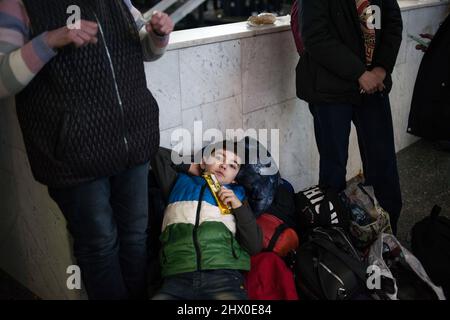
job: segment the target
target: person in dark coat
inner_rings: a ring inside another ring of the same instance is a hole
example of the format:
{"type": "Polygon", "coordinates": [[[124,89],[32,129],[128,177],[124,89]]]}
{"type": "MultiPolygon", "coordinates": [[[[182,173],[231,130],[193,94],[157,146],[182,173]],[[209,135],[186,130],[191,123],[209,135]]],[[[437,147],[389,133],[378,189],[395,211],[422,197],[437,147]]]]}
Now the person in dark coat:
{"type": "Polygon", "coordinates": [[[450,16],[448,16],[434,36],[426,34],[420,36],[433,40],[429,44],[428,48],[418,45],[417,49],[424,51],[425,53],[420,66],[415,85],[411,107],[407,132],[420,137],[436,141],[446,150],[450,151],[450,43],[450,16]]]}
{"type": "Polygon", "coordinates": [[[320,185],[340,191],[346,188],[346,168],[348,156],[349,138],[352,120],[356,127],[366,183],[374,187],[375,194],[382,207],[390,214],[392,226],[395,233],[402,205],[401,194],[396,159],[392,119],[389,99],[388,95],[392,86],[391,74],[395,64],[402,38],[403,25],[399,6],[396,0],[343,0],[339,1],[317,0],[301,0],[299,4],[299,25],[305,49],[296,68],[297,78],[297,96],[309,103],[309,107],[314,119],[314,126],[316,141],[320,155],[320,185]]]}
{"type": "Polygon", "coordinates": [[[173,21],[163,12],[154,12],[150,21],[146,21],[129,0],[100,1],[62,0],[12,0],[0,2],[0,98],[15,95],[17,113],[31,169],[35,180],[48,187],[48,194],[58,205],[67,222],[67,226],[73,238],[73,252],[89,299],[146,299],[147,261],[148,179],[149,163],[159,147],[159,107],[147,86],[143,61],[152,61],[162,56],[169,40],[169,35],[173,29],[173,21]],[[71,25],[68,12],[75,7],[79,10],[78,25],[71,25]]]}

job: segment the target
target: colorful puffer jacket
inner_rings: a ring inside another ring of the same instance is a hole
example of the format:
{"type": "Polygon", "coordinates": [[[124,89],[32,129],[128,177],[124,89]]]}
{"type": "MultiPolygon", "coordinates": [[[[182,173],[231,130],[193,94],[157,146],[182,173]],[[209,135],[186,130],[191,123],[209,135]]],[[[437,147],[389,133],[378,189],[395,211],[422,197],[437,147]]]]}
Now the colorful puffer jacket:
{"type": "MultiPolygon", "coordinates": [[[[162,276],[165,277],[177,274],[202,270],[229,269],[250,270],[250,258],[248,253],[240,246],[235,237],[236,231],[236,221],[234,215],[222,215],[212,194],[204,178],[180,173],[170,195],[163,221],[161,239],[162,247],[161,254],[162,276]]],[[[242,187],[230,184],[225,186],[233,191],[242,202],[246,194],[242,187]]]]}

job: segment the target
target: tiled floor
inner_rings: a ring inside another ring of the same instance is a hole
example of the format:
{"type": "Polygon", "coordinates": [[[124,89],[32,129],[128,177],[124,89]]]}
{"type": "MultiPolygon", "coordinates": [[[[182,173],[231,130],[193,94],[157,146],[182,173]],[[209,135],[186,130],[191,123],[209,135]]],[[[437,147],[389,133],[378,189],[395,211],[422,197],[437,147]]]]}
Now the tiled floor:
{"type": "Polygon", "coordinates": [[[0,270],[0,300],[39,300],[39,298],[12,278],[7,274],[0,270]]]}
{"type": "Polygon", "coordinates": [[[399,222],[398,235],[399,240],[408,247],[408,234],[415,223],[423,218],[430,213],[432,207],[436,204],[442,207],[442,214],[450,218],[450,152],[446,151],[439,151],[433,143],[422,140],[401,151],[398,155],[398,164],[403,200],[403,208],[399,222]]]}

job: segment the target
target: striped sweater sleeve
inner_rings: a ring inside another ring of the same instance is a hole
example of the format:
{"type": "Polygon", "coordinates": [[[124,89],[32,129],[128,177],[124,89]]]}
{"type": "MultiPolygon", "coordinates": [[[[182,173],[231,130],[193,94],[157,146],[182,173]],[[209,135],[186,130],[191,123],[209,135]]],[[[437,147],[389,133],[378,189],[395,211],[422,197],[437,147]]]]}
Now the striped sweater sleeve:
{"type": "Polygon", "coordinates": [[[145,27],[145,22],[141,13],[141,12],[132,5],[131,0],[124,0],[125,4],[127,5],[131,12],[135,20],[139,32],[144,54],[144,61],[152,61],[156,60],[161,57],[164,53],[168,44],[169,40],[169,35],[165,36],[159,36],[152,32],[150,33],[147,32],[145,27]]]}
{"type": "MultiPolygon", "coordinates": [[[[0,0],[0,99],[17,94],[29,84],[29,83],[44,66],[49,61],[58,53],[50,48],[45,41],[46,32],[30,40],[29,19],[24,6],[21,0],[0,0]]],[[[143,46],[144,55],[145,61],[152,61],[157,59],[163,55],[169,40],[169,36],[160,37],[152,33],[148,34],[145,30],[145,28],[141,28],[140,34],[143,46]]],[[[140,12],[132,5],[130,0],[124,0],[131,12],[138,26],[143,27],[145,23],[140,12]]]]}
{"type": "Polygon", "coordinates": [[[0,99],[17,94],[19,92],[28,85],[28,84],[49,60],[50,60],[56,55],[55,51],[48,47],[45,41],[45,33],[44,33],[29,41],[29,20],[21,0],[0,0],[0,99]]]}

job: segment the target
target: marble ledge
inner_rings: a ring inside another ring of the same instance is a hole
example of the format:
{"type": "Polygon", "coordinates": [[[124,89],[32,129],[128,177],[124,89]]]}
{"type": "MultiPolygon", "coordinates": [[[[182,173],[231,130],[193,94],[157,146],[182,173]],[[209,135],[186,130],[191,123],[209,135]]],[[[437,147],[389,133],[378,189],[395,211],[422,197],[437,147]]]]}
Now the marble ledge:
{"type": "MultiPolygon", "coordinates": [[[[173,32],[169,43],[168,50],[177,50],[190,47],[239,39],[251,37],[266,34],[286,31],[290,29],[290,15],[278,17],[275,25],[256,27],[251,27],[245,22],[241,22],[221,25],[177,31],[173,32]]],[[[415,9],[449,4],[450,0],[399,0],[398,2],[402,11],[406,11],[415,9]]]]}
{"type": "Polygon", "coordinates": [[[238,39],[251,37],[259,35],[285,31],[290,29],[290,15],[278,17],[275,25],[256,27],[251,27],[245,22],[232,23],[208,27],[199,28],[177,31],[173,32],[170,39],[168,50],[175,50],[195,46],[238,39]]]}

